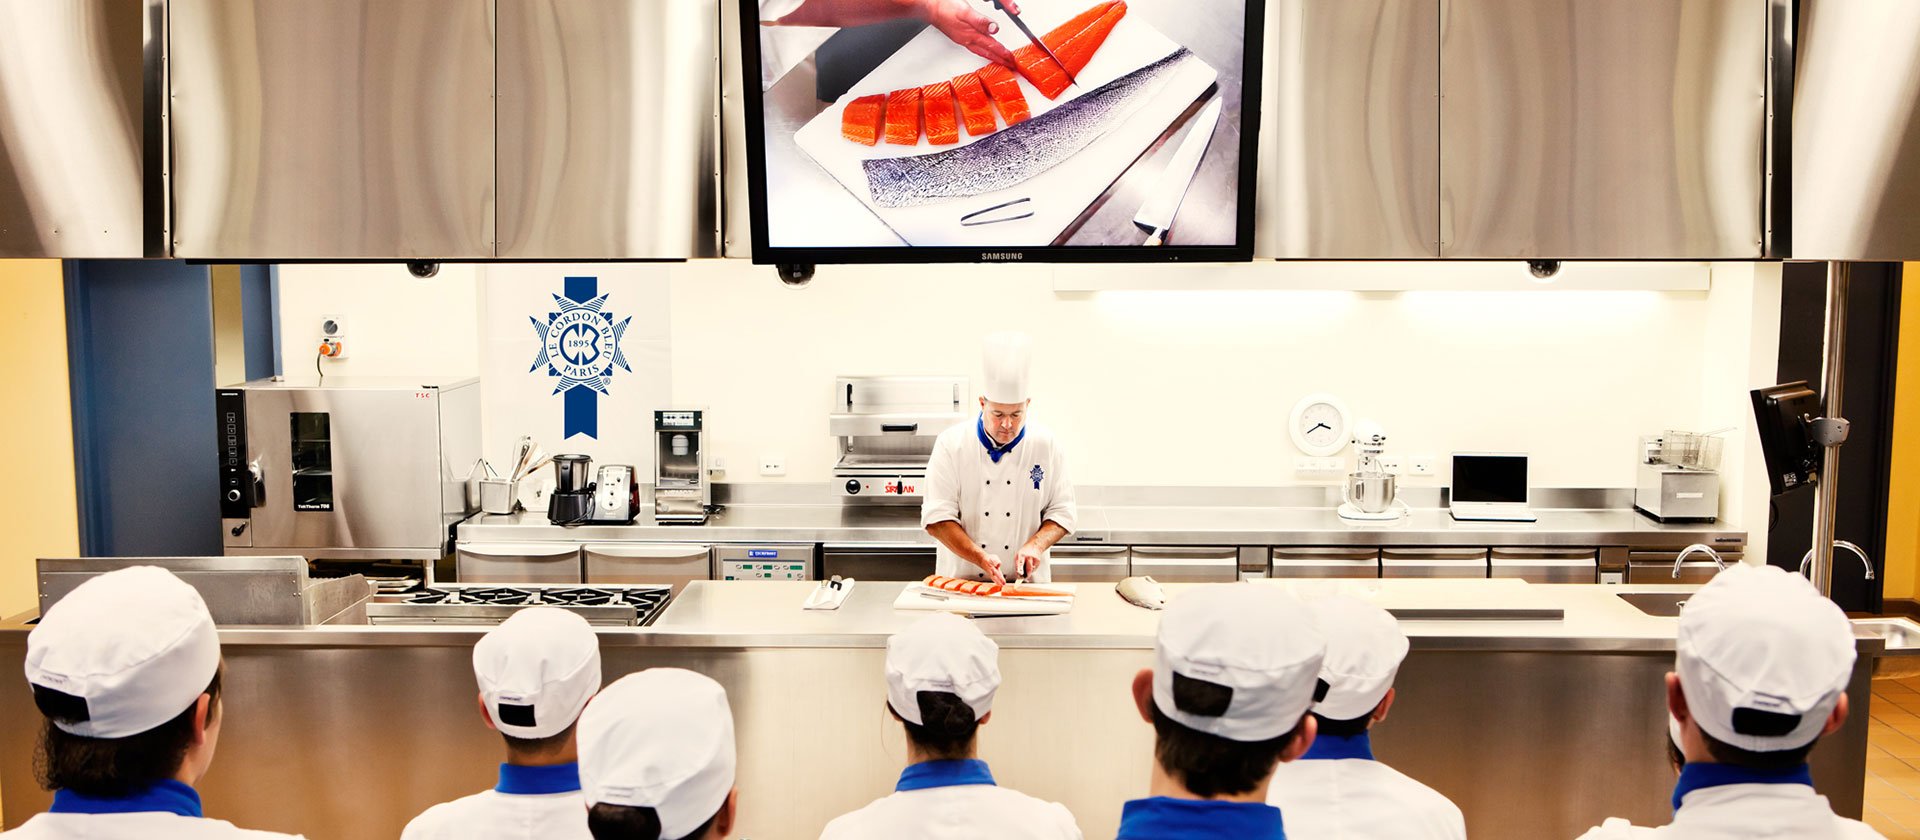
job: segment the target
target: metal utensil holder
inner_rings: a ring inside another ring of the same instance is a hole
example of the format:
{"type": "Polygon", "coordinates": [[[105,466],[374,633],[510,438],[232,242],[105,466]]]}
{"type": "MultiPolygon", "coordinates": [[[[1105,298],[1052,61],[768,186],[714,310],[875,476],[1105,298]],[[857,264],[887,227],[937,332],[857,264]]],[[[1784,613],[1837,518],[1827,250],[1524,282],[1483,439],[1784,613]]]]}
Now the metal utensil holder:
{"type": "Polygon", "coordinates": [[[479,482],[481,493],[480,506],[482,511],[487,514],[504,515],[514,513],[518,505],[518,481],[509,479],[483,479],[479,482]]]}

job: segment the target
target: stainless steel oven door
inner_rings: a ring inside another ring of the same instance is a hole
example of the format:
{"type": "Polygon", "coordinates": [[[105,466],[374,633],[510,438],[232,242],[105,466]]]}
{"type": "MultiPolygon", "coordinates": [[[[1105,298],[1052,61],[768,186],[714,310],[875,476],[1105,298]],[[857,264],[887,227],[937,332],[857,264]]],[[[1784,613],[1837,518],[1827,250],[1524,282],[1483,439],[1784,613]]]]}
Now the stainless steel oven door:
{"type": "Polygon", "coordinates": [[[444,478],[468,467],[444,463],[439,436],[439,389],[328,389],[261,389],[248,391],[246,432],[250,459],[260,463],[264,503],[251,511],[252,548],[315,556],[317,549],[390,549],[389,557],[401,559],[407,549],[419,551],[423,557],[439,558],[447,539],[442,509],[444,478]]]}

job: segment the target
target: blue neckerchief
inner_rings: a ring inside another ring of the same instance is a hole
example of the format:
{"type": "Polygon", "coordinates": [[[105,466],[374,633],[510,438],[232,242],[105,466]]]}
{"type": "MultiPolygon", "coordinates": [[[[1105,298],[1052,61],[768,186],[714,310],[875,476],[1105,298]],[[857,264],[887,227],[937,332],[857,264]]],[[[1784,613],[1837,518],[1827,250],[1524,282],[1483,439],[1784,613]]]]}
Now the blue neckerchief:
{"type": "Polygon", "coordinates": [[[49,813],[96,814],[114,814],[160,812],[196,818],[203,817],[202,803],[198,793],[190,786],[175,780],[163,780],[142,791],[126,797],[94,797],[63,789],[55,791],[49,813]]]}
{"type": "Polygon", "coordinates": [[[1302,756],[1302,760],[1352,759],[1376,760],[1371,749],[1369,735],[1363,732],[1358,735],[1349,737],[1322,735],[1317,736],[1307,752],[1302,756]]]}
{"type": "Polygon", "coordinates": [[[940,760],[923,762],[911,765],[904,769],[896,786],[896,791],[910,791],[931,788],[967,785],[996,785],[986,762],[976,759],[940,760]]]}
{"type": "Polygon", "coordinates": [[[1022,442],[1026,433],[1026,428],[1023,426],[1019,434],[1011,441],[1003,446],[996,444],[984,429],[984,413],[982,413],[977,422],[977,436],[992,461],[997,464],[1002,457],[1022,442]]]}
{"type": "Polygon", "coordinates": [[[577,763],[569,763],[544,766],[500,765],[498,781],[494,790],[502,794],[539,795],[578,792],[581,788],[577,763]]]}
{"type": "Polygon", "coordinates": [[[1672,805],[1677,812],[1685,795],[1699,789],[1736,784],[1801,784],[1811,787],[1813,783],[1808,765],[1776,770],[1761,770],[1716,763],[1687,763],[1682,769],[1672,797],[1672,805]]]}
{"type": "Polygon", "coordinates": [[[1159,797],[1125,802],[1117,840],[1157,840],[1161,838],[1179,838],[1186,840],[1201,838],[1233,838],[1237,840],[1285,840],[1281,812],[1275,807],[1260,803],[1190,800],[1159,797]]]}

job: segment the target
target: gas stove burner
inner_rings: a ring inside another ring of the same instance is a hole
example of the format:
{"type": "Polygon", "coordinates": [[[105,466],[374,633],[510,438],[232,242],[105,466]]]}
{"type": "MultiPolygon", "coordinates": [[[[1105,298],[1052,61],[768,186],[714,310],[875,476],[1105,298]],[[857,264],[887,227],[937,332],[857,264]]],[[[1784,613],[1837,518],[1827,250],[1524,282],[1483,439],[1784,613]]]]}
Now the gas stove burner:
{"type": "Polygon", "coordinates": [[[402,618],[435,623],[497,623],[518,608],[534,606],[551,606],[576,612],[595,624],[645,625],[651,622],[671,599],[671,587],[663,585],[580,586],[452,586],[426,589],[406,594],[400,602],[371,609],[370,615],[378,614],[381,623],[409,623],[402,618]]]}

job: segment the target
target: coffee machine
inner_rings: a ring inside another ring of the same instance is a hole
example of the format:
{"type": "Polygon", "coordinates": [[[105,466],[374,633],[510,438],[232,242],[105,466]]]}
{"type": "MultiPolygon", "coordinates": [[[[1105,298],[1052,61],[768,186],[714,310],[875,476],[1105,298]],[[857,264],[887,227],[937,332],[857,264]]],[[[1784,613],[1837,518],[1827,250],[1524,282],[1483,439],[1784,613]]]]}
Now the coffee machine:
{"type": "Polygon", "coordinates": [[[654,486],[654,508],[656,521],[663,524],[704,524],[711,505],[711,488],[707,478],[702,440],[703,420],[701,410],[657,410],[655,414],[656,447],[655,452],[656,476],[654,486]]]}
{"type": "Polygon", "coordinates": [[[1349,474],[1343,487],[1342,502],[1337,511],[1342,518],[1357,521],[1396,521],[1409,514],[1408,506],[1397,498],[1397,478],[1386,470],[1381,460],[1387,438],[1379,424],[1367,419],[1356,422],[1353,440],[1357,457],[1356,470],[1349,474]]]}
{"type": "Polygon", "coordinates": [[[594,514],[594,484],[591,478],[591,458],[582,454],[560,454],[553,457],[556,483],[548,502],[548,518],[552,524],[566,526],[582,524],[592,519],[594,514]]]}

